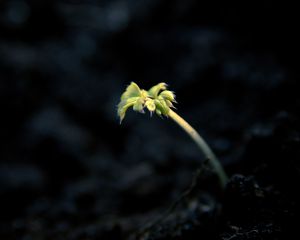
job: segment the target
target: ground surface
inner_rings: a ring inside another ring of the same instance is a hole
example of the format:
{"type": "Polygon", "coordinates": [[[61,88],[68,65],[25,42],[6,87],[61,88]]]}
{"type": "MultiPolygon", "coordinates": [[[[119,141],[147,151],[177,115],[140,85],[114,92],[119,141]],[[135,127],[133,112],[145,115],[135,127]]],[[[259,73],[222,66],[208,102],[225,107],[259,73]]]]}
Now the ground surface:
{"type": "Polygon", "coordinates": [[[12,0],[0,2],[0,91],[1,115],[0,176],[0,239],[75,239],[146,239],[190,239],[216,239],[233,240],[256,239],[298,239],[299,205],[298,189],[300,174],[299,158],[300,154],[299,75],[298,71],[299,39],[296,35],[297,12],[293,6],[277,5],[268,1],[245,3],[219,4],[215,2],[151,0],[98,1],[57,1],[12,0]],[[204,158],[191,140],[170,120],[130,112],[121,126],[118,121],[115,110],[121,93],[130,81],[137,81],[144,89],[164,80],[177,95],[177,111],[199,131],[215,151],[231,178],[225,190],[221,190],[214,174],[205,164],[204,158]],[[195,178],[196,168],[202,172],[195,178]],[[180,198],[187,188],[189,193],[180,198]],[[172,207],[168,214],[163,214],[172,207]]]}

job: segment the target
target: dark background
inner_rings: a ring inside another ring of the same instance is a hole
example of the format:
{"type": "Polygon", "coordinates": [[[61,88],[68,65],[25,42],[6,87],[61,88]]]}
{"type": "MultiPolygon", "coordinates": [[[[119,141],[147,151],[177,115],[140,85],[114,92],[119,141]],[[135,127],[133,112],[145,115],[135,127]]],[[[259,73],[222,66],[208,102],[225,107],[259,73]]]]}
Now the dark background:
{"type": "MultiPolygon", "coordinates": [[[[129,112],[121,126],[115,110],[121,94],[132,80],[146,89],[159,82],[167,82],[176,93],[178,112],[200,132],[219,156],[229,175],[242,174],[238,178],[262,189],[266,198],[258,205],[250,205],[256,201],[248,197],[244,207],[262,210],[252,218],[234,213],[234,208],[240,204],[240,198],[230,192],[223,198],[216,185],[201,184],[202,197],[194,201],[198,204],[201,199],[224,207],[217,225],[211,224],[211,216],[205,223],[211,231],[197,233],[199,225],[192,224],[195,237],[204,236],[209,239],[279,239],[291,232],[296,213],[298,199],[294,194],[298,191],[300,138],[299,131],[299,62],[298,11],[295,6],[271,1],[214,1],[142,0],[79,1],[1,0],[0,5],[0,97],[1,115],[0,176],[0,239],[126,239],[151,219],[157,216],[189,186],[195,169],[203,163],[203,156],[189,138],[170,120],[129,112]],[[234,238],[230,238],[233,227],[245,221],[234,238]],[[258,235],[251,238],[254,229],[258,235]]],[[[163,238],[158,234],[148,239],[173,239],[172,229],[167,229],[167,235],[163,238]]],[[[193,239],[179,234],[176,239],[193,239]]]]}

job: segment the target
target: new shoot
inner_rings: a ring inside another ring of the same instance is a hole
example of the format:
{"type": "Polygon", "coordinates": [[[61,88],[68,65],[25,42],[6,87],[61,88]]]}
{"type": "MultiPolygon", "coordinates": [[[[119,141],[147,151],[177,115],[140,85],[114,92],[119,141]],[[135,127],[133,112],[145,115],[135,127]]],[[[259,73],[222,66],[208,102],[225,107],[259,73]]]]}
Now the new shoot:
{"type": "Polygon", "coordinates": [[[167,90],[167,83],[160,83],[154,86],[147,91],[139,88],[138,84],[132,82],[126,89],[124,93],[122,94],[120,102],[118,105],[118,114],[121,123],[124,118],[127,110],[131,107],[133,107],[133,110],[144,114],[144,109],[148,109],[151,115],[155,112],[157,115],[169,117],[177,123],[194,141],[208,160],[208,161],[211,166],[215,171],[219,178],[221,186],[224,188],[226,184],[228,179],[226,174],[222,166],[213,152],[209,146],[194,128],[175,112],[173,111],[174,107],[173,103],[176,103],[175,98],[174,92],[167,90]]]}

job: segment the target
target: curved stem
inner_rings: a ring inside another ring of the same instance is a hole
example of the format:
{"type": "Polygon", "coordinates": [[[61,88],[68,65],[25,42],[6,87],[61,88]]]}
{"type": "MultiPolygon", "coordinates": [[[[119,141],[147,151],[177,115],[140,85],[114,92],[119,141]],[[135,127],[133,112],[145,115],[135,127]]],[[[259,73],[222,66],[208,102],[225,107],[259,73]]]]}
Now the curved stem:
{"type": "Polygon", "coordinates": [[[227,182],[228,178],[223,168],[215,155],[208,145],[204,140],[192,126],[185,121],[185,120],[172,110],[170,109],[168,116],[173,120],[192,138],[203,153],[209,160],[210,165],[214,168],[220,180],[220,182],[223,188],[224,188],[227,182]]]}

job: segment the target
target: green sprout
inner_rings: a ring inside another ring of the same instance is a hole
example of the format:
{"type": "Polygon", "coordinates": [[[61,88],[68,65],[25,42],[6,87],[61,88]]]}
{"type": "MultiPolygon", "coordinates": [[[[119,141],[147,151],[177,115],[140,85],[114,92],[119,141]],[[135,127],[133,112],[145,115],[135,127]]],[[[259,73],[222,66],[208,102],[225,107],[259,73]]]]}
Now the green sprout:
{"type": "Polygon", "coordinates": [[[174,107],[173,103],[176,103],[175,98],[174,92],[167,90],[167,83],[160,83],[154,86],[147,91],[139,88],[138,84],[131,82],[122,95],[120,101],[118,105],[118,115],[121,123],[125,116],[127,110],[131,107],[133,107],[133,110],[138,112],[143,113],[145,108],[149,111],[151,115],[155,112],[157,115],[169,117],[177,123],[194,141],[208,160],[213,169],[215,170],[219,178],[221,186],[224,188],[227,182],[228,178],[220,163],[215,155],[209,146],[193,127],[189,124],[181,117],[177,113],[173,111],[174,107]]]}

